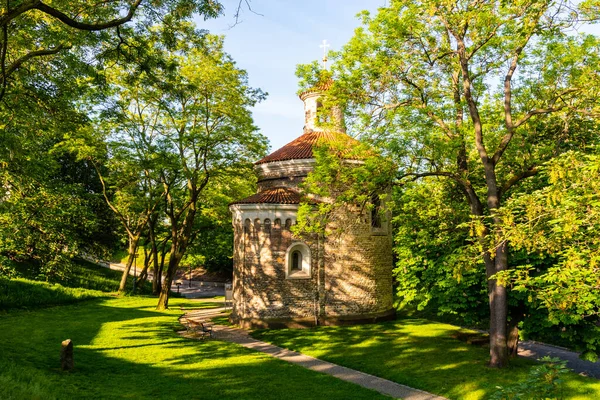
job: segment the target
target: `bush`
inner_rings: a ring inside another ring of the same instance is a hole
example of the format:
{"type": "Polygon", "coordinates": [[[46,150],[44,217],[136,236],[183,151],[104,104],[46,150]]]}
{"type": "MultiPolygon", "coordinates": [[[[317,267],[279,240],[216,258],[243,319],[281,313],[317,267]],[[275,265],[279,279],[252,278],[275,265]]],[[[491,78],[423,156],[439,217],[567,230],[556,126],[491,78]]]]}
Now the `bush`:
{"type": "Polygon", "coordinates": [[[551,358],[547,356],[538,360],[543,364],[532,367],[526,380],[517,384],[505,387],[498,387],[499,391],[494,394],[490,399],[493,400],[535,400],[562,399],[562,377],[569,371],[566,365],[566,361],[563,361],[558,358],[551,358]]]}

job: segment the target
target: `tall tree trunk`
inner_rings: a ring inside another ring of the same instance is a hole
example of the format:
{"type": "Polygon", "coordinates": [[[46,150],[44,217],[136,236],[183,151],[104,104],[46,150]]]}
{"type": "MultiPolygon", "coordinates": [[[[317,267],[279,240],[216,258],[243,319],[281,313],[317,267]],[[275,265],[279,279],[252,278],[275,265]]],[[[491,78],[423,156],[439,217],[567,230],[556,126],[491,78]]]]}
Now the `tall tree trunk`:
{"type": "Polygon", "coordinates": [[[153,264],[153,268],[154,272],[152,283],[152,292],[154,295],[158,295],[160,290],[160,271],[159,264],[158,247],[156,242],[155,231],[155,227],[156,219],[151,219],[149,222],[149,236],[151,247],[151,252],[153,264]]]}
{"type": "Polygon", "coordinates": [[[126,290],[127,280],[132,266],[136,256],[139,240],[141,235],[139,234],[133,237],[129,237],[128,255],[128,259],[124,270],[121,279],[118,291],[122,293],[126,290]]]}
{"type": "Polygon", "coordinates": [[[179,266],[180,262],[193,238],[193,227],[196,211],[196,206],[199,192],[192,188],[192,192],[187,213],[181,225],[178,224],[178,220],[172,212],[169,216],[171,223],[171,247],[169,263],[165,276],[158,302],[157,310],[163,310],[168,308],[168,300],[171,284],[179,266]]]}
{"type": "Polygon", "coordinates": [[[486,274],[488,278],[488,289],[490,313],[490,366],[496,368],[502,368],[508,366],[509,361],[507,345],[507,331],[508,293],[506,287],[498,284],[496,279],[490,279],[491,276],[499,272],[507,269],[506,244],[502,243],[498,248],[494,259],[486,260],[486,274]]]}
{"type": "Polygon", "coordinates": [[[155,258],[155,262],[158,262],[158,264],[155,268],[156,270],[153,281],[153,295],[159,295],[161,290],[162,284],[163,273],[166,255],[166,246],[168,238],[161,243],[160,254],[160,261],[158,261],[158,253],[159,251],[157,246],[153,251],[153,253],[156,249],[155,258]]]}
{"type": "Polygon", "coordinates": [[[165,276],[162,286],[157,307],[157,310],[164,310],[168,308],[168,303],[170,290],[172,283],[180,262],[183,255],[183,252],[172,251],[171,255],[165,276]]]}
{"type": "MultiPolygon", "coordinates": [[[[509,361],[507,343],[508,292],[506,287],[498,284],[497,280],[490,278],[500,272],[508,269],[507,243],[504,241],[494,247],[495,242],[492,240],[492,248],[488,250],[489,256],[485,261],[486,265],[486,275],[488,279],[488,289],[490,313],[490,366],[496,368],[503,368],[508,366],[509,361]]],[[[492,217],[492,227],[489,232],[496,237],[495,231],[503,223],[497,214],[500,206],[500,201],[495,170],[495,166],[491,160],[483,159],[487,189],[487,202],[488,208],[492,217]]]]}

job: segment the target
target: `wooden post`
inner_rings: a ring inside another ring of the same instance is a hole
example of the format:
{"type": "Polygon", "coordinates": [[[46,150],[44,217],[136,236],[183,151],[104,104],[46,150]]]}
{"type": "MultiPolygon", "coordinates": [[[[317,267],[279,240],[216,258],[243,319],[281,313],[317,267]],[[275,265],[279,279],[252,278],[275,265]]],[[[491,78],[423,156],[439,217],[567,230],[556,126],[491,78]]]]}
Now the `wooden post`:
{"type": "Polygon", "coordinates": [[[64,371],[69,371],[74,368],[73,349],[73,344],[70,338],[62,342],[61,350],[60,354],[61,368],[64,371]]]}

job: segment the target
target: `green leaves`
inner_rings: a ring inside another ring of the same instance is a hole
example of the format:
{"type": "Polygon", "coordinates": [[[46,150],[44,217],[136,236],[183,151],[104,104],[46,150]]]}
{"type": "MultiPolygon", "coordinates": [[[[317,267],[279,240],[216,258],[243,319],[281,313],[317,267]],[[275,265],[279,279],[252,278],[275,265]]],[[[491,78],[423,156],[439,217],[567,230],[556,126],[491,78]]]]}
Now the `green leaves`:
{"type": "MultiPolygon", "coordinates": [[[[557,326],[582,324],[595,332],[594,322],[600,320],[600,211],[599,173],[600,157],[596,154],[584,154],[576,152],[568,152],[548,163],[542,171],[548,182],[548,186],[528,194],[524,194],[508,202],[504,211],[506,224],[504,229],[506,236],[516,250],[522,249],[529,252],[544,253],[555,256],[557,262],[542,271],[530,268],[520,268],[504,275],[505,279],[517,290],[530,293],[530,300],[547,310],[549,322],[557,326]]],[[[579,339],[584,341],[589,354],[597,350],[598,338],[579,335],[579,339]]]]}

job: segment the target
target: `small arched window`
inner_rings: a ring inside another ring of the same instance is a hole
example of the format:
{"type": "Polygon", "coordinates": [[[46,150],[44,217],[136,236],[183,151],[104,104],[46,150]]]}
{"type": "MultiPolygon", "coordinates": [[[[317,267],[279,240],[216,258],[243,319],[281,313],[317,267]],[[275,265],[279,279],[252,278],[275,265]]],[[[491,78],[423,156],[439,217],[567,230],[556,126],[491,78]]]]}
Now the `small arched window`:
{"type": "Polygon", "coordinates": [[[247,218],[246,217],[244,224],[244,232],[245,234],[249,234],[251,229],[251,220],[247,218]]]}
{"type": "Polygon", "coordinates": [[[285,228],[288,229],[292,226],[292,220],[288,218],[287,220],[286,218],[285,224],[285,228]]]}
{"type": "Polygon", "coordinates": [[[309,247],[305,244],[300,242],[295,242],[287,249],[285,258],[286,274],[286,278],[291,279],[311,279],[311,259],[309,247]]]}
{"type": "Polygon", "coordinates": [[[275,218],[274,225],[274,229],[281,229],[281,219],[277,218],[276,220],[275,218]]]}
{"type": "Polygon", "coordinates": [[[264,220],[264,230],[265,234],[269,235],[271,232],[271,220],[267,218],[267,219],[264,220]]]}

